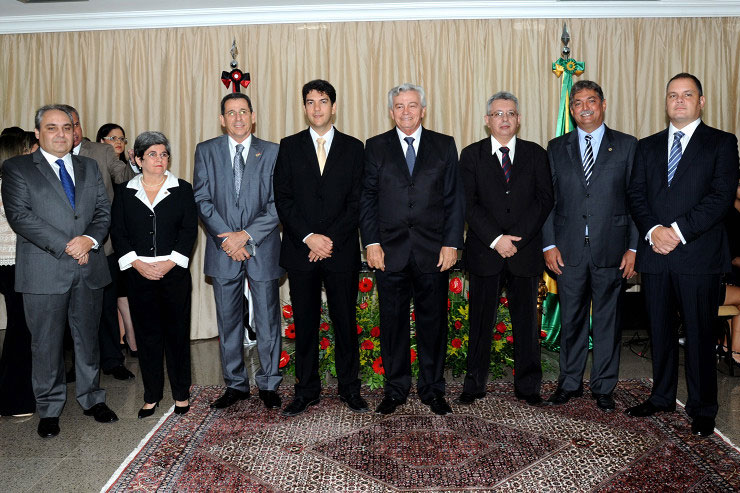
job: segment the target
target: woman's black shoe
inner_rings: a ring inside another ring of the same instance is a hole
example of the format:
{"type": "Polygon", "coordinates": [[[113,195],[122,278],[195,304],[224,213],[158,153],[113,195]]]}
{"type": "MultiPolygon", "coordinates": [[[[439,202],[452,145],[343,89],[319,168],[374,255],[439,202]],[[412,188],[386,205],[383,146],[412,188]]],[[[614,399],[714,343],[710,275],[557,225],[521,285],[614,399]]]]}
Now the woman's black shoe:
{"type": "Polygon", "coordinates": [[[149,417],[153,415],[155,411],[155,410],[158,406],[158,401],[152,408],[148,409],[142,407],[139,411],[138,414],[138,418],[141,419],[149,417]]]}
{"type": "Polygon", "coordinates": [[[174,409],[174,413],[180,415],[186,414],[189,410],[191,405],[187,404],[189,405],[181,406],[175,405],[174,409]]]}

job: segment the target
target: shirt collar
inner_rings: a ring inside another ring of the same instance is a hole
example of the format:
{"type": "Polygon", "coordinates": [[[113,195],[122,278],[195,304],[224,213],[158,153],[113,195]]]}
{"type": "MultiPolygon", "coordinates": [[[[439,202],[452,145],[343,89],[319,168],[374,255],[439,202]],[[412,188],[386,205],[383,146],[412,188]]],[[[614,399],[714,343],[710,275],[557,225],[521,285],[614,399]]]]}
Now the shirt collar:
{"type": "Polygon", "coordinates": [[[56,164],[57,159],[62,159],[65,163],[65,165],[71,165],[72,163],[71,156],[70,152],[61,158],[48,153],[42,148],[38,147],[40,151],[49,164],[56,164]]]}
{"type": "Polygon", "coordinates": [[[498,141],[492,134],[491,136],[492,152],[495,153],[500,152],[500,148],[505,146],[509,148],[510,155],[513,155],[516,145],[516,135],[513,136],[507,144],[503,144],[498,141]]]}
{"type": "Polygon", "coordinates": [[[669,145],[672,145],[673,137],[674,133],[680,130],[684,135],[681,140],[684,142],[688,142],[695,131],[701,122],[701,118],[699,118],[680,129],[678,129],[674,126],[672,122],[669,125],[668,130],[668,134],[669,145]]]}
{"type": "Polygon", "coordinates": [[[395,127],[398,136],[401,142],[406,143],[404,140],[407,137],[414,137],[413,145],[417,145],[419,142],[423,127],[420,125],[418,129],[412,134],[408,135],[403,132],[397,127],[395,127]]]}
{"type": "MultiPolygon", "coordinates": [[[[231,155],[234,156],[236,153],[236,146],[238,143],[230,136],[228,136],[229,147],[231,155]]],[[[251,146],[252,134],[250,133],[248,137],[240,144],[244,146],[244,150],[241,152],[248,151],[251,146]]]]}
{"type": "Polygon", "coordinates": [[[325,148],[329,148],[333,139],[335,132],[333,124],[330,129],[322,136],[317,133],[312,127],[309,127],[309,132],[313,141],[316,145],[316,140],[320,137],[325,139],[325,148]]]}
{"type": "MultiPolygon", "coordinates": [[[[179,186],[178,178],[174,174],[168,170],[165,170],[165,181],[162,186],[160,190],[163,190],[179,186]]],[[[143,174],[139,173],[127,183],[127,188],[133,189],[135,190],[144,192],[144,188],[142,184],[143,174]]]]}
{"type": "Polygon", "coordinates": [[[603,122],[598,128],[591,132],[586,132],[579,127],[577,129],[579,140],[585,140],[585,135],[591,135],[593,139],[600,141],[603,136],[605,132],[605,126],[603,122]]]}
{"type": "Polygon", "coordinates": [[[78,156],[81,150],[83,140],[76,146],[72,149],[71,153],[78,156]]]}

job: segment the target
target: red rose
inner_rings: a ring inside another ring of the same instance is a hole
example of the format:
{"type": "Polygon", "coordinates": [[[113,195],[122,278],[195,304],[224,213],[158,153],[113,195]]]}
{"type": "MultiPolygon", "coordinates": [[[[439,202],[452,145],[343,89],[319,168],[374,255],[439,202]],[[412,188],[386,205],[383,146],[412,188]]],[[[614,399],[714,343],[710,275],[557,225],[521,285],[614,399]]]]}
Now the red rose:
{"type": "Polygon", "coordinates": [[[359,291],[365,293],[371,291],[373,287],[373,283],[371,279],[367,278],[364,278],[360,281],[359,286],[359,291]]]}
{"type": "Polygon", "coordinates": [[[450,343],[453,348],[460,348],[462,345],[462,341],[458,338],[454,338],[450,343]]]}
{"type": "Polygon", "coordinates": [[[411,314],[411,318],[414,322],[415,320],[415,311],[412,311],[411,314]]]}
{"type": "Polygon", "coordinates": [[[286,327],[285,332],[285,336],[290,339],[295,339],[295,324],[291,323],[286,327]]]}
{"type": "Polygon", "coordinates": [[[447,310],[450,311],[451,307],[451,301],[449,297],[447,300],[447,310]]]}
{"type": "Polygon", "coordinates": [[[291,305],[284,305],[282,311],[282,313],[283,317],[287,319],[292,317],[293,315],[293,310],[291,305]]]}
{"type": "Polygon", "coordinates": [[[547,337],[547,333],[545,331],[541,331],[540,333],[540,337],[544,339],[545,338],[547,337]]]}
{"type": "Polygon", "coordinates": [[[279,368],[283,368],[284,367],[288,364],[290,360],[290,356],[288,352],[284,350],[283,350],[280,357],[279,362],[279,368]]]}
{"type": "Polygon", "coordinates": [[[462,292],[463,283],[459,277],[455,277],[449,281],[449,290],[454,293],[458,294],[462,292]]]}
{"type": "Polygon", "coordinates": [[[331,344],[330,340],[328,338],[324,337],[323,337],[320,342],[320,347],[322,350],[326,350],[331,344]]]}
{"type": "Polygon", "coordinates": [[[454,325],[455,329],[460,330],[462,327],[462,322],[459,320],[455,320],[454,325]]]}
{"type": "Polygon", "coordinates": [[[507,342],[512,343],[513,343],[513,336],[510,335],[506,337],[507,342]]]}
{"type": "Polygon", "coordinates": [[[320,324],[320,330],[325,331],[329,331],[330,327],[328,323],[324,322],[320,324]]]}
{"type": "Polygon", "coordinates": [[[366,302],[362,302],[359,306],[360,309],[364,310],[368,308],[368,303],[366,302]]]}
{"type": "Polygon", "coordinates": [[[501,297],[499,301],[500,301],[500,304],[506,307],[510,306],[509,305],[508,299],[505,297],[501,297]]]}
{"type": "Polygon", "coordinates": [[[362,334],[363,329],[358,323],[357,328],[357,335],[362,334]]]}
{"type": "Polygon", "coordinates": [[[493,339],[496,340],[500,340],[502,338],[501,334],[497,333],[496,332],[493,336],[493,339]]]}
{"type": "Polygon", "coordinates": [[[496,326],[496,330],[500,333],[502,333],[502,334],[506,332],[507,328],[506,324],[502,322],[498,322],[496,326]]]}
{"type": "Polygon", "coordinates": [[[373,342],[369,340],[366,340],[362,342],[360,347],[364,350],[373,350],[374,348],[374,344],[373,342]]]}
{"type": "Polygon", "coordinates": [[[412,348],[410,350],[410,358],[412,364],[417,358],[417,354],[416,351],[412,348]]]}
{"type": "Polygon", "coordinates": [[[376,326],[372,328],[370,333],[371,337],[377,338],[380,334],[380,328],[377,326],[376,326]]]}
{"type": "Polygon", "coordinates": [[[384,375],[385,371],[382,365],[382,357],[378,357],[373,363],[373,371],[377,374],[384,375]]]}

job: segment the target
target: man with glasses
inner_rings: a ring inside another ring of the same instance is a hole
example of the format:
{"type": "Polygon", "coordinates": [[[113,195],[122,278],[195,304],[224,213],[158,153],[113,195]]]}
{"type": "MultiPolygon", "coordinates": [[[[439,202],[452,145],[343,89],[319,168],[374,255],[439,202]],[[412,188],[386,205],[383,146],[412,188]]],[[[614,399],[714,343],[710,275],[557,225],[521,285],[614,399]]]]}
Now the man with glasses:
{"type": "Polygon", "coordinates": [[[467,370],[463,390],[456,402],[466,405],[484,397],[489,370],[492,338],[501,287],[506,286],[514,334],[515,396],[531,405],[541,404],[540,388],[542,375],[537,317],[537,300],[538,282],[544,269],[542,254],[542,226],[553,206],[552,184],[545,150],[536,143],[517,138],[521,118],[517,98],[509,92],[498,92],[488,100],[485,121],[491,132],[490,136],[463,149],[460,159],[466,199],[466,216],[468,227],[464,256],[467,270],[470,274],[470,336],[467,360],[467,370]]]}
{"type": "Polygon", "coordinates": [[[203,272],[213,280],[223,375],[227,388],[223,395],[212,403],[210,407],[223,409],[249,397],[249,381],[243,355],[244,315],[243,299],[246,280],[254,303],[254,319],[260,367],[255,376],[260,398],[268,409],[278,409],[282,402],[276,391],[282,379],[278,368],[281,346],[278,281],[284,270],[279,266],[280,242],[279,222],[274,203],[272,179],[279,145],[259,139],[251,133],[256,116],[249,97],[240,93],[230,93],[221,100],[220,122],[227,134],[201,143],[196,146],[193,186],[200,217],[208,235],[203,272]]]}
{"type": "Polygon", "coordinates": [[[606,412],[614,411],[615,404],[612,394],[618,380],[621,326],[620,319],[623,280],[634,276],[635,250],[637,246],[637,230],[629,214],[626,191],[630,180],[637,142],[634,137],[608,128],[604,123],[606,104],[601,86],[585,79],[574,84],[570,93],[570,111],[577,125],[575,130],[550,141],[548,151],[554,189],[555,205],[544,226],[544,256],[547,267],[557,276],[561,310],[560,372],[557,389],[548,400],[549,404],[560,405],[583,395],[583,375],[589,350],[589,327],[592,326],[593,360],[590,378],[590,390],[598,408],[606,412]]]}
{"type": "MultiPolygon", "coordinates": [[[[104,247],[112,282],[103,289],[103,304],[99,327],[100,365],[104,374],[110,375],[119,380],[134,379],[134,374],[123,365],[125,359],[120,346],[120,330],[118,318],[117,297],[117,282],[119,269],[116,254],[115,256],[109,235],[105,240],[104,247]]],[[[114,189],[113,184],[125,183],[135,175],[133,169],[117,157],[112,146],[83,139],[83,131],[78,112],[73,106],[63,105],[73,118],[73,145],[72,154],[91,158],[98,164],[108,197],[112,204],[114,196],[114,189]]],[[[72,380],[75,375],[74,368],[68,373],[68,379],[72,380]]]]}

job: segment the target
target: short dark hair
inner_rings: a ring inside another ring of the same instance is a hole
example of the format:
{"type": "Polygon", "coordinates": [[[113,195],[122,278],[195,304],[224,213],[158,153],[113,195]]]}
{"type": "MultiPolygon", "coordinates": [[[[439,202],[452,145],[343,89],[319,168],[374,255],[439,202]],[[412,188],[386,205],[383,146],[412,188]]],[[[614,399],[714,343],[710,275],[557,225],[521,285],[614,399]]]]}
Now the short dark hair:
{"type": "Polygon", "coordinates": [[[80,120],[79,116],[79,112],[75,108],[70,105],[66,104],[59,105],[66,109],[67,110],[65,111],[77,117],[78,120],[80,120]]]}
{"type": "Polygon", "coordinates": [[[25,137],[23,134],[11,133],[8,133],[0,135],[0,174],[1,172],[3,163],[8,159],[15,156],[23,154],[27,152],[25,148],[25,137]]]}
{"type": "Polygon", "coordinates": [[[52,104],[43,106],[37,110],[34,119],[35,125],[35,129],[40,130],[40,126],[43,115],[45,112],[53,110],[60,111],[66,114],[69,118],[71,123],[75,120],[74,119],[70,110],[77,112],[73,108],[67,105],[57,104],[52,104]]]}
{"type": "Polygon", "coordinates": [[[18,135],[22,134],[26,131],[21,128],[17,126],[11,126],[13,127],[8,127],[3,129],[0,135],[10,135],[8,134],[18,135]]]}
{"type": "Polygon", "coordinates": [[[252,103],[250,99],[247,95],[240,93],[230,93],[223,97],[220,103],[221,115],[225,115],[225,105],[227,101],[235,99],[242,99],[246,100],[248,107],[250,112],[253,112],[253,108],[252,103]]]}
{"type": "Polygon", "coordinates": [[[331,103],[334,104],[336,101],[336,91],[334,87],[326,80],[317,79],[308,82],[303,86],[302,91],[303,104],[305,105],[307,95],[313,90],[314,90],[321,94],[326,94],[329,98],[331,103]]]}
{"type": "Polygon", "coordinates": [[[592,90],[596,92],[599,97],[601,101],[604,101],[604,96],[602,88],[595,82],[590,80],[580,80],[573,85],[570,92],[569,98],[571,105],[575,95],[582,90],[592,90]]]}
{"type": "Polygon", "coordinates": [[[146,131],[137,136],[133,148],[135,156],[141,159],[150,147],[156,145],[164,145],[166,149],[167,153],[171,155],[170,145],[168,140],[165,135],[160,132],[154,131],[146,131]]]}
{"type": "Polygon", "coordinates": [[[113,123],[106,123],[100,127],[97,133],[95,142],[102,142],[103,138],[107,136],[113,129],[118,129],[122,132],[125,138],[125,131],[120,125],[113,123]]]}
{"type": "Polygon", "coordinates": [[[702,85],[700,81],[697,77],[692,74],[686,72],[682,72],[673,76],[666,85],[666,92],[671,82],[677,79],[689,79],[693,80],[698,90],[699,97],[703,96],[703,92],[702,85]]]}
{"type": "Polygon", "coordinates": [[[23,140],[25,149],[24,152],[30,152],[33,147],[39,145],[38,139],[33,131],[24,131],[23,136],[23,140]]]}

